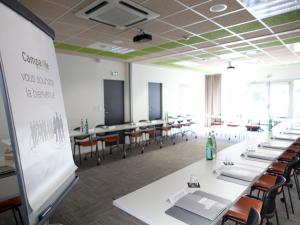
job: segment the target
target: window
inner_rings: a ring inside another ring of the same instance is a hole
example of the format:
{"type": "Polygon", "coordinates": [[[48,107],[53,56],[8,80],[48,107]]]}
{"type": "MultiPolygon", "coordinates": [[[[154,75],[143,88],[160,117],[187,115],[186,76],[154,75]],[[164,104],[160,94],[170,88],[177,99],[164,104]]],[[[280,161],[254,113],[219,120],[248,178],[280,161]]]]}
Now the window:
{"type": "Polygon", "coordinates": [[[290,101],[289,94],[289,86],[290,86],[288,82],[279,82],[277,83],[271,83],[270,86],[270,116],[274,118],[278,118],[279,117],[284,118],[289,117],[289,99],[290,101]]]}
{"type": "Polygon", "coordinates": [[[299,102],[300,96],[300,80],[295,80],[293,84],[294,84],[293,87],[293,117],[297,119],[300,119],[300,106],[299,102]]]}

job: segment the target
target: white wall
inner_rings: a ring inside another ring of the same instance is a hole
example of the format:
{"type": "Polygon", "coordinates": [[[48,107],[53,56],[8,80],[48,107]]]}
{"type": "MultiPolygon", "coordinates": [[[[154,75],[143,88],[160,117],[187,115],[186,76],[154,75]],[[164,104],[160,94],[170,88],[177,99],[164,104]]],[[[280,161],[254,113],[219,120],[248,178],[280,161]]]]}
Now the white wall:
{"type": "Polygon", "coordinates": [[[125,80],[125,96],[124,94],[125,102],[125,120],[129,119],[128,88],[128,65],[125,63],[106,60],[101,59],[100,62],[92,58],[57,53],[57,57],[62,86],[64,101],[68,120],[69,130],[81,125],[80,124],[81,118],[87,118],[89,121],[89,126],[94,127],[95,125],[104,123],[104,98],[103,79],[110,79],[125,80]],[[112,76],[110,71],[118,71],[118,76],[112,76]]]}
{"type": "Polygon", "coordinates": [[[185,100],[189,102],[191,112],[189,114],[197,116],[201,121],[204,121],[205,97],[205,87],[204,89],[205,82],[203,74],[198,72],[176,69],[172,69],[149,65],[145,65],[133,63],[132,66],[132,111],[133,121],[136,122],[142,119],[149,119],[148,104],[148,82],[153,82],[162,83],[163,117],[167,111],[169,115],[173,115],[175,116],[181,113],[182,109],[180,109],[180,91],[185,87],[190,86],[190,98],[185,100]]]}

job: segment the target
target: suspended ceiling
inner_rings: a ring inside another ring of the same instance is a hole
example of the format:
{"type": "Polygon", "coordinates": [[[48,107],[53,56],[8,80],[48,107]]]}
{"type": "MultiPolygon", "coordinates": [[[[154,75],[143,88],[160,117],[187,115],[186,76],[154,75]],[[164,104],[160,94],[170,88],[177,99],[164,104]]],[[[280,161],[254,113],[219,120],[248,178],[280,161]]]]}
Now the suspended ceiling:
{"type": "MultiPolygon", "coordinates": [[[[126,30],[122,30],[92,21],[80,18],[75,15],[79,10],[96,0],[21,0],[20,2],[32,11],[56,31],[55,46],[58,52],[65,52],[70,54],[83,55],[94,57],[105,58],[127,62],[137,62],[200,70],[207,73],[216,71],[221,68],[225,68],[230,61],[233,65],[260,66],[300,63],[300,9],[295,7],[287,12],[282,10],[276,15],[268,16],[260,15],[255,5],[251,6],[245,1],[231,0],[132,0],[144,7],[160,15],[157,19],[139,24],[126,30]],[[142,29],[146,32],[153,35],[153,41],[145,43],[133,43],[132,38],[138,33],[138,29],[142,29]],[[227,10],[215,13],[210,11],[211,7],[218,4],[227,4],[227,10]],[[116,47],[131,50],[127,53],[116,53],[111,50],[116,47]],[[104,50],[99,50],[96,45],[103,45],[104,50]]],[[[282,8],[289,2],[300,5],[299,0],[271,0],[282,8]]],[[[266,0],[255,0],[257,2],[266,0]]]]}

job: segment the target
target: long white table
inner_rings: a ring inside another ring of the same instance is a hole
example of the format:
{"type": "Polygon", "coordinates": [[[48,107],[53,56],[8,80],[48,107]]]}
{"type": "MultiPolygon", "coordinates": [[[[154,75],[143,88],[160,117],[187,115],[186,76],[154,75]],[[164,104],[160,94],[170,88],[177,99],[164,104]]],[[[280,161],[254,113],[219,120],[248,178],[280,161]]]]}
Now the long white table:
{"type": "MultiPolygon", "coordinates": [[[[156,181],[144,187],[113,201],[113,205],[146,223],[152,225],[182,225],[187,224],[167,214],[164,212],[173,206],[168,200],[168,198],[183,189],[192,190],[187,188],[187,182],[189,181],[191,174],[197,176],[201,185],[200,190],[207,193],[230,200],[233,204],[243,195],[248,192],[251,185],[255,180],[247,186],[218,179],[215,171],[223,166],[223,161],[230,156],[230,160],[237,166],[257,170],[261,176],[273,162],[264,160],[253,160],[241,157],[241,154],[245,152],[249,146],[256,147],[262,142],[270,141],[265,133],[262,134],[227,148],[218,153],[216,160],[210,161],[203,159],[156,181]]],[[[225,213],[224,211],[217,219],[211,222],[211,224],[215,224],[225,213]]],[[[293,142],[283,141],[287,147],[293,142]]],[[[276,152],[280,150],[272,150],[276,152]]]]}

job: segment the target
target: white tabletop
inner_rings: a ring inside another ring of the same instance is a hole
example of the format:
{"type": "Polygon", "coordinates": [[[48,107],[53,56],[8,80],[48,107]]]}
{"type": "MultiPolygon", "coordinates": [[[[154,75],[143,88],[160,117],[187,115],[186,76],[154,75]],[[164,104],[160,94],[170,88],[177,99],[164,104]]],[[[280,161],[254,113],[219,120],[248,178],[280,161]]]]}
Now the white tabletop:
{"type": "Polygon", "coordinates": [[[115,125],[107,127],[108,128],[95,128],[89,129],[89,133],[87,134],[83,132],[77,131],[70,131],[70,137],[73,137],[87,135],[101,134],[102,133],[120,131],[124,130],[135,129],[140,127],[149,126],[153,126],[158,125],[165,124],[165,121],[163,120],[156,120],[154,121],[148,122],[144,122],[128,124],[115,125]]]}
{"type": "MultiPolygon", "coordinates": [[[[234,203],[243,195],[248,192],[251,185],[247,186],[242,185],[223,180],[217,179],[217,175],[214,171],[222,167],[225,159],[229,157],[236,166],[257,170],[259,174],[263,174],[272,162],[264,160],[248,160],[241,156],[242,153],[246,151],[249,146],[258,146],[259,143],[263,142],[270,141],[265,133],[260,134],[249,139],[225,149],[218,153],[216,160],[210,161],[203,159],[156,181],[144,187],[113,201],[114,206],[119,208],[150,225],[184,225],[185,223],[177,219],[166,214],[165,211],[173,206],[167,200],[169,197],[177,193],[183,189],[187,189],[187,182],[189,181],[191,174],[197,176],[201,186],[200,190],[229,200],[234,203]]],[[[218,221],[216,220],[211,223],[214,224],[218,221]]]]}

